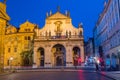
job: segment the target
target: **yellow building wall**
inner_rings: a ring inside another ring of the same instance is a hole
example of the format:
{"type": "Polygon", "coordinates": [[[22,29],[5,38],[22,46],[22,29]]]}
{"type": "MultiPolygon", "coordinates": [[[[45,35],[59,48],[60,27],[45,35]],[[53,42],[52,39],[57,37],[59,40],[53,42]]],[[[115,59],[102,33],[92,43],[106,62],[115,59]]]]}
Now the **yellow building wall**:
{"type": "Polygon", "coordinates": [[[4,42],[5,32],[5,28],[7,24],[7,23],[10,19],[6,12],[6,5],[1,2],[0,3],[0,73],[3,69],[4,65],[4,42]]]}
{"type": "Polygon", "coordinates": [[[0,72],[2,70],[4,62],[4,39],[5,31],[6,21],[5,20],[0,18],[0,72]]]}
{"type": "Polygon", "coordinates": [[[32,49],[32,43],[34,34],[34,30],[35,24],[33,27],[33,23],[31,26],[31,23],[26,22],[24,23],[25,25],[22,24],[22,27],[20,24],[20,28],[17,33],[15,30],[15,28],[13,28],[13,26],[6,29],[5,42],[5,49],[4,62],[4,66],[6,67],[11,65],[14,66],[21,66],[22,64],[22,58],[21,53],[25,51],[30,51],[28,50],[32,49]],[[30,29],[30,31],[26,31],[25,28],[26,30],[26,25],[28,26],[27,29],[30,29]],[[12,63],[10,60],[11,56],[13,58],[12,63]],[[26,41],[26,38],[30,37],[30,40],[27,39],[26,41]],[[15,50],[16,47],[16,52],[15,50]]]}

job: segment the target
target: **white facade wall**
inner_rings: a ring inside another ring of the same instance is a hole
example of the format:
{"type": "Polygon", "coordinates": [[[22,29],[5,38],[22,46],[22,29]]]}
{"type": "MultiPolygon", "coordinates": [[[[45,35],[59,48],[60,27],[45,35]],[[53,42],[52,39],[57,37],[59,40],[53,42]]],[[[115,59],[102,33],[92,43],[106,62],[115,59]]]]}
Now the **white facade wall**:
{"type": "MultiPolygon", "coordinates": [[[[120,25],[120,0],[108,0],[108,1],[99,19],[98,20],[98,24],[97,22],[95,29],[94,27],[94,32],[95,48],[95,54],[98,54],[99,46],[102,46],[104,55],[106,57],[108,55],[109,55],[111,59],[111,57],[113,54],[117,56],[118,52],[120,49],[120,48],[118,48],[120,45],[120,27],[119,29],[120,25]]],[[[111,60],[112,62],[112,59],[111,60]]]]}

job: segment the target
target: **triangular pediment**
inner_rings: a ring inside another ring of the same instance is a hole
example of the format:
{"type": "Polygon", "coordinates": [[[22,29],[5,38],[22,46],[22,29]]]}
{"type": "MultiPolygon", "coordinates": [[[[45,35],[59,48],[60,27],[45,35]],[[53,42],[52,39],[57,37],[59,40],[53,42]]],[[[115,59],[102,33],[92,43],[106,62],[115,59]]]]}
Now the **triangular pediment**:
{"type": "Polygon", "coordinates": [[[21,23],[21,27],[29,27],[27,26],[31,27],[30,26],[34,27],[36,25],[32,23],[27,20],[27,21],[22,24],[21,23]]]}
{"type": "Polygon", "coordinates": [[[8,14],[0,9],[0,18],[2,18],[6,20],[10,20],[10,17],[7,15],[8,14]]]}
{"type": "Polygon", "coordinates": [[[59,12],[56,12],[56,13],[48,17],[47,19],[57,19],[55,18],[59,19],[57,18],[63,19],[67,18],[65,19],[69,18],[71,18],[59,12]]]}

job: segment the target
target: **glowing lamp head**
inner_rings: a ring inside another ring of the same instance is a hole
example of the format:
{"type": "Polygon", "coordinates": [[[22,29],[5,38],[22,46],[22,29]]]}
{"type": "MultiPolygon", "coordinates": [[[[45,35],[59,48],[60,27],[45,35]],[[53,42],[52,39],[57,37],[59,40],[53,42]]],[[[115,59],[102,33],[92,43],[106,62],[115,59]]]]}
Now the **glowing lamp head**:
{"type": "Polygon", "coordinates": [[[98,59],[97,61],[98,65],[100,62],[98,59]]]}
{"type": "Polygon", "coordinates": [[[10,57],[10,60],[13,60],[13,57],[10,57]]]}

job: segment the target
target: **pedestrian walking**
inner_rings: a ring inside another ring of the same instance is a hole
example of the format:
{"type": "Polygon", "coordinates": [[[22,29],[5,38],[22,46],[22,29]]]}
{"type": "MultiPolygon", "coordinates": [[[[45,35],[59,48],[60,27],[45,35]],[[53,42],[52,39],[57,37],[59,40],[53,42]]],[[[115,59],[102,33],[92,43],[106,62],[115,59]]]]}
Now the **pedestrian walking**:
{"type": "Polygon", "coordinates": [[[96,71],[100,70],[99,69],[99,66],[97,62],[95,62],[96,71]]]}

